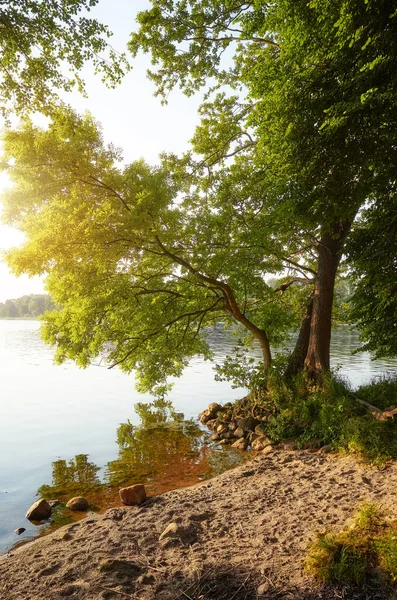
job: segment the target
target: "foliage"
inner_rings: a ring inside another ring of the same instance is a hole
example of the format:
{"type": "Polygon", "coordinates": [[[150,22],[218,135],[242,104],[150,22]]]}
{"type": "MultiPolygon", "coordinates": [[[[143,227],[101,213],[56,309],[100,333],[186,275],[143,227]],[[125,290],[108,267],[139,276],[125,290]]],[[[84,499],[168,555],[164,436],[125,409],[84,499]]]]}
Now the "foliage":
{"type": "Polygon", "coordinates": [[[377,578],[392,583],[396,582],[397,570],[397,522],[384,522],[376,505],[364,503],[355,517],[352,525],[339,532],[329,532],[318,535],[309,552],[306,562],[306,567],[313,576],[323,582],[351,583],[360,584],[370,578],[377,578]]]}
{"type": "MultiPolygon", "coordinates": [[[[282,377],[270,375],[267,388],[259,398],[260,403],[265,406],[271,415],[266,424],[266,432],[276,442],[293,439],[303,448],[306,444],[316,443],[317,447],[329,445],[334,449],[358,454],[367,461],[376,464],[384,464],[386,461],[397,457],[397,422],[393,419],[378,421],[368,414],[355,402],[351,391],[345,382],[333,376],[325,377],[321,387],[313,386],[303,373],[287,384],[282,377]]],[[[383,404],[388,407],[395,396],[395,379],[386,385],[377,381],[361,388],[353,394],[379,407],[383,404]],[[381,388],[384,397],[380,396],[380,403],[376,402],[377,392],[381,388]]]]}
{"type": "Polygon", "coordinates": [[[3,114],[40,111],[45,112],[58,101],[56,90],[70,91],[76,85],[80,91],[84,91],[84,82],[79,74],[84,64],[88,61],[92,62],[96,72],[102,73],[104,80],[113,87],[118,83],[128,67],[125,58],[114,50],[107,41],[112,35],[107,26],[88,16],[90,11],[99,0],[48,0],[41,2],[27,0],[11,0],[2,4],[0,11],[0,50],[2,58],[0,69],[0,108],[3,114]]]}
{"type": "Polygon", "coordinates": [[[16,299],[12,299],[7,300],[3,303],[0,303],[0,318],[35,318],[41,315],[48,310],[53,310],[55,307],[49,295],[43,294],[31,294],[29,295],[25,295],[16,299]]]}
{"type": "MultiPolygon", "coordinates": [[[[387,204],[393,191],[395,152],[397,61],[396,13],[390,2],[280,0],[269,5],[235,3],[158,0],[137,16],[141,27],[131,38],[129,50],[151,52],[154,68],[152,76],[163,95],[178,84],[188,95],[204,85],[213,85],[200,109],[201,121],[192,141],[192,151],[180,159],[163,155],[161,167],[152,168],[140,161],[122,167],[120,151],[104,144],[99,127],[89,115],[79,117],[70,111],[56,112],[48,130],[40,130],[26,120],[18,131],[6,131],[4,164],[16,186],[6,194],[6,220],[27,234],[24,248],[10,252],[7,258],[16,273],[49,273],[48,288],[62,310],[45,318],[44,337],[57,348],[57,361],[72,359],[84,367],[98,354],[104,354],[109,365],[137,371],[141,391],[167,385],[167,376],[178,376],[194,353],[212,357],[202,329],[220,321],[238,323],[244,343],[260,342],[265,376],[271,371],[272,347],[281,344],[312,308],[304,357],[306,368],[321,372],[328,369],[333,287],[346,240],[357,216],[366,220],[365,206],[387,204]],[[286,277],[276,289],[267,284],[268,277],[278,278],[281,272],[286,277]]],[[[230,364],[231,376],[241,379],[242,373],[230,364]]]]}
{"type": "MultiPolygon", "coordinates": [[[[256,337],[265,348],[288,337],[291,327],[297,326],[307,292],[288,297],[266,284],[265,274],[280,270],[280,260],[262,250],[268,244],[275,248],[263,214],[256,218],[256,234],[262,238],[262,245],[255,250],[248,231],[241,228],[241,219],[253,210],[249,203],[235,207],[209,195],[205,203],[201,191],[194,186],[180,198],[178,194],[181,188],[167,164],[152,168],[140,161],[121,167],[119,151],[103,143],[100,129],[90,115],[79,117],[70,111],[58,111],[48,130],[40,130],[27,120],[18,131],[7,131],[4,137],[7,170],[16,185],[4,194],[6,222],[17,226],[26,234],[27,244],[8,253],[9,263],[17,274],[26,271],[32,274],[50,273],[46,284],[54,300],[63,309],[46,315],[43,332],[46,341],[56,346],[56,360],[74,359],[80,366],[86,366],[97,354],[104,354],[109,365],[118,365],[126,371],[137,370],[141,391],[165,384],[168,375],[179,376],[191,355],[202,353],[207,359],[211,356],[204,328],[220,321],[241,323],[240,334],[250,344],[256,337]]],[[[284,237],[280,235],[279,245],[284,245],[284,237]]]]}
{"type": "Polygon", "coordinates": [[[177,85],[189,95],[203,86],[212,85],[200,110],[201,122],[193,139],[193,149],[203,157],[199,165],[208,169],[208,180],[217,177],[217,167],[228,165],[229,192],[237,188],[253,198],[271,199],[274,220],[296,240],[296,249],[289,248],[289,258],[301,266],[309,267],[316,279],[316,253],[328,237],[339,238],[342,246],[357,215],[361,224],[355,228],[356,245],[349,255],[358,285],[353,299],[357,307],[355,314],[369,348],[383,354],[395,353],[395,272],[393,260],[396,218],[384,219],[383,214],[395,215],[395,152],[394,133],[397,122],[395,98],[397,85],[397,14],[392,1],[366,2],[359,0],[324,1],[282,0],[268,4],[209,1],[205,2],[155,0],[151,9],[138,13],[139,30],[131,36],[130,48],[134,56],[138,51],[151,52],[153,67],[149,74],[162,98],[177,85]],[[364,211],[369,202],[372,208],[364,211]]]}
{"type": "Polygon", "coordinates": [[[349,247],[349,257],[352,264],[355,284],[355,289],[352,299],[352,306],[351,319],[355,322],[361,331],[361,337],[365,343],[362,349],[372,352],[377,356],[395,356],[397,352],[397,282],[395,253],[392,249],[397,237],[397,205],[395,195],[395,184],[393,180],[387,184],[387,191],[380,201],[372,202],[361,214],[354,231],[349,247]]]}
{"type": "Polygon", "coordinates": [[[374,405],[383,410],[389,407],[397,405],[397,375],[385,375],[378,377],[373,381],[371,383],[360,386],[355,393],[360,398],[374,405]]]}

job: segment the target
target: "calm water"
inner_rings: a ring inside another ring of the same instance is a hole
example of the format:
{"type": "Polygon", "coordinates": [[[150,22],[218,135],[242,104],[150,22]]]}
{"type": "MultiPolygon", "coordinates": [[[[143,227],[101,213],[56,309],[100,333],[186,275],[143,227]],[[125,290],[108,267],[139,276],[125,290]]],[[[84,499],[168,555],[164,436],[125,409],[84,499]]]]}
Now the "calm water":
{"type": "MultiPolygon", "coordinates": [[[[134,389],[134,377],[124,375],[118,371],[93,366],[83,372],[70,362],[60,367],[52,365],[52,351],[40,340],[37,321],[0,321],[0,367],[1,371],[0,414],[0,554],[20,540],[13,531],[21,526],[28,530],[20,537],[26,541],[47,527],[31,525],[24,517],[27,508],[36,500],[39,487],[47,484],[46,495],[63,498],[63,494],[75,495],[83,488],[92,504],[102,507],[104,502],[103,483],[108,486],[106,506],[117,504],[117,487],[132,481],[147,481],[152,493],[191,483],[225,469],[242,459],[242,454],[209,446],[206,436],[188,419],[193,419],[212,402],[225,402],[240,397],[245,390],[233,390],[228,384],[214,381],[212,365],[199,359],[193,360],[169,396],[172,406],[149,406],[153,398],[138,394],[134,389]],[[144,403],[138,415],[134,408],[136,402],[144,403]],[[165,428],[161,424],[167,418],[173,426],[165,428]],[[136,429],[143,420],[144,427],[136,429]]],[[[384,372],[397,371],[397,361],[372,361],[368,354],[350,355],[357,344],[357,333],[343,325],[333,335],[332,364],[356,386],[384,372]]],[[[221,358],[236,341],[227,342],[221,332],[216,332],[210,337],[217,359],[221,358]]],[[[59,510],[54,513],[58,523],[72,518],[59,510]]]]}

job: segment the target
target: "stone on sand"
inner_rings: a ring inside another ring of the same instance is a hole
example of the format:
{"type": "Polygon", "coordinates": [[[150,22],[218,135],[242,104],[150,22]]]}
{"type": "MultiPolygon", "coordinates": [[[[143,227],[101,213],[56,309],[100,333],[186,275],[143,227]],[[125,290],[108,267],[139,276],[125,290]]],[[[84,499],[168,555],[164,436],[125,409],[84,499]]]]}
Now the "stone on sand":
{"type": "Polygon", "coordinates": [[[144,484],[135,484],[137,485],[130,486],[119,490],[119,495],[122,502],[127,505],[139,505],[143,503],[146,499],[146,492],[144,484]]]}
{"type": "Polygon", "coordinates": [[[51,507],[48,502],[44,499],[40,499],[33,504],[31,506],[28,510],[25,517],[29,520],[38,521],[49,518],[51,514],[51,507]]]}
{"type": "Polygon", "coordinates": [[[74,497],[68,501],[66,505],[66,507],[70,509],[70,510],[79,511],[85,511],[88,509],[89,505],[88,501],[85,498],[81,497],[74,497]]]}

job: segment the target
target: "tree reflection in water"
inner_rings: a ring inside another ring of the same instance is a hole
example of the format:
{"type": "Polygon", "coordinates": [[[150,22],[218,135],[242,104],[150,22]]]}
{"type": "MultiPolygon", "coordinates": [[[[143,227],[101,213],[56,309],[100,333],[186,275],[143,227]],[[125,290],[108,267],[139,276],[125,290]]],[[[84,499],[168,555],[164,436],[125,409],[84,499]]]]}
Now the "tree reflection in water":
{"type": "Polygon", "coordinates": [[[97,474],[100,469],[97,465],[88,461],[88,455],[84,454],[80,454],[67,461],[62,459],[52,462],[52,485],[43,484],[38,491],[38,495],[47,498],[57,498],[62,499],[73,494],[80,494],[94,489],[100,486],[101,482],[97,474]]]}
{"type": "Polygon", "coordinates": [[[105,476],[108,483],[111,487],[138,482],[149,483],[154,487],[153,492],[159,492],[165,488],[170,489],[177,486],[182,479],[185,486],[189,484],[184,482],[193,478],[196,482],[207,469],[208,447],[206,443],[207,437],[199,425],[192,420],[185,421],[182,413],[175,412],[171,402],[160,398],[148,404],[141,403],[135,404],[135,409],[141,420],[141,425],[135,426],[129,421],[120,425],[117,431],[117,442],[119,446],[119,458],[108,463],[105,476]]]}
{"type": "Polygon", "coordinates": [[[58,460],[52,463],[52,485],[44,484],[38,489],[38,495],[50,499],[55,498],[65,503],[73,496],[84,495],[92,505],[102,510],[121,503],[118,494],[119,487],[140,483],[146,484],[149,496],[176,488],[190,485],[224,471],[245,460],[246,454],[209,443],[209,437],[194,420],[184,420],[184,415],[175,411],[173,404],[162,397],[148,404],[139,403],[134,406],[141,421],[140,425],[133,425],[129,420],[119,426],[117,430],[118,458],[107,463],[102,482],[98,475],[101,468],[88,460],[88,455],[81,454],[68,461],[58,460]]]}

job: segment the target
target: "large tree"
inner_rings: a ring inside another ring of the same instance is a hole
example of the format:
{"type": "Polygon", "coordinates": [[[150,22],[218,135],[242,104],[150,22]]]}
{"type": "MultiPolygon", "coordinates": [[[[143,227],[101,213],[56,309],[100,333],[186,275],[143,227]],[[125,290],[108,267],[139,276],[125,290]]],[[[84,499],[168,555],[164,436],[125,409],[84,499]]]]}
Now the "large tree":
{"type": "MultiPolygon", "coordinates": [[[[273,236],[277,214],[256,195],[255,182],[246,181],[251,190],[247,201],[248,187],[233,185],[234,171],[221,174],[211,187],[200,188],[197,177],[185,177],[166,160],[161,167],[151,168],[141,161],[123,167],[118,150],[104,144],[99,128],[90,116],[80,117],[69,111],[58,111],[47,131],[37,128],[29,121],[4,136],[4,163],[15,186],[4,195],[6,221],[25,232],[27,243],[9,253],[8,260],[16,273],[48,274],[47,287],[53,299],[62,309],[47,315],[44,330],[45,339],[57,346],[56,358],[61,361],[72,358],[84,367],[99,354],[105,354],[110,365],[118,365],[126,371],[137,370],[142,390],[146,390],[159,383],[164,384],[168,375],[179,375],[190,356],[199,353],[211,356],[203,329],[219,320],[235,322],[249,338],[258,340],[262,353],[265,373],[271,367],[271,344],[279,344],[299,321],[301,297],[305,300],[311,279],[302,271],[300,278],[303,286],[293,298],[285,298],[281,289],[274,289],[266,283],[265,275],[278,273],[290,260],[285,249],[295,250],[297,242],[289,239],[289,230],[273,236]],[[233,189],[233,202],[227,201],[233,189]]],[[[293,279],[287,277],[283,285],[288,288],[293,279]]]]}
{"type": "MultiPolygon", "coordinates": [[[[262,177],[263,194],[270,195],[279,211],[281,226],[300,236],[304,230],[316,255],[314,293],[307,306],[290,369],[291,373],[304,366],[314,375],[329,369],[332,300],[336,274],[355,219],[367,202],[387,202],[395,179],[397,107],[395,102],[397,81],[397,10],[392,1],[336,0],[279,0],[271,3],[210,0],[204,3],[193,0],[170,3],[165,0],[155,0],[151,9],[138,14],[140,30],[132,35],[130,48],[134,55],[141,50],[151,53],[154,67],[149,75],[157,86],[158,93],[164,96],[177,85],[189,94],[207,84],[222,92],[213,98],[210,91],[202,110],[202,122],[193,141],[195,150],[202,154],[206,166],[222,165],[232,157],[244,155],[250,163],[245,177],[262,177]]],[[[297,252],[294,259],[303,266],[306,258],[297,252]]],[[[306,254],[308,248],[305,242],[301,247],[306,254]]]]}
{"type": "Polygon", "coordinates": [[[98,0],[48,0],[41,2],[34,0],[9,0],[0,4],[0,108],[3,114],[39,111],[46,111],[56,103],[58,90],[70,91],[76,85],[80,91],[84,91],[84,82],[79,74],[84,64],[88,61],[92,62],[96,71],[102,73],[104,79],[113,87],[119,82],[127,65],[125,58],[114,50],[109,44],[109,39],[112,34],[107,26],[90,17],[90,10],[97,4],[98,0]]]}

